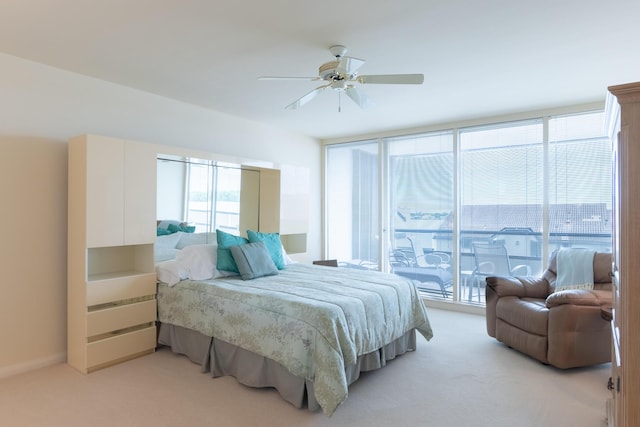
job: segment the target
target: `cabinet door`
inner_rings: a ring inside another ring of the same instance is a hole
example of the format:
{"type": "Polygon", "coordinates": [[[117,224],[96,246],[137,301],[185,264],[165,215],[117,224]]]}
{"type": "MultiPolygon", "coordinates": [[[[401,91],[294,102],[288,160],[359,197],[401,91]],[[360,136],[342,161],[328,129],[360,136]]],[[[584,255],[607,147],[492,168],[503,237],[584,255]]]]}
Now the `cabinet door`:
{"type": "Polygon", "coordinates": [[[304,167],[282,165],[281,170],[280,219],[280,234],[306,234],[308,230],[309,204],[309,169],[304,167]]]}
{"type": "Polygon", "coordinates": [[[259,230],[260,208],[261,173],[259,171],[247,169],[242,169],[241,174],[240,206],[239,227],[241,236],[247,230],[259,230]]]}
{"type": "Polygon", "coordinates": [[[124,202],[123,191],[125,184],[124,155],[124,140],[92,135],[87,137],[86,143],[87,153],[86,176],[87,184],[86,190],[87,204],[86,211],[87,225],[87,247],[96,247],[121,245],[123,241],[124,220],[123,215],[124,202]]]}
{"type": "Polygon", "coordinates": [[[260,169],[259,202],[259,231],[264,232],[280,232],[280,171],[273,169],[260,169]]]}
{"type": "Polygon", "coordinates": [[[124,209],[123,213],[124,221],[124,245],[154,243],[156,235],[156,217],[157,159],[155,147],[149,144],[130,141],[125,141],[124,168],[124,209]]]}

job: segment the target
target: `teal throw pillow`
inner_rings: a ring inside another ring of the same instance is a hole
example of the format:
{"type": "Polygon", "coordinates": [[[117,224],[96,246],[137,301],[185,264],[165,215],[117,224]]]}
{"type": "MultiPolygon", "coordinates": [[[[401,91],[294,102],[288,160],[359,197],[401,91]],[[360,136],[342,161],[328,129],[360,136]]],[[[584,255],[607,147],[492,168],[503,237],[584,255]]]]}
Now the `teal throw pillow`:
{"type": "Polygon", "coordinates": [[[194,233],[195,231],[195,226],[190,226],[186,224],[182,223],[178,225],[173,224],[169,224],[167,228],[172,233],[181,232],[190,233],[194,233]]]}
{"type": "Polygon", "coordinates": [[[282,244],[280,238],[279,233],[265,233],[247,230],[247,234],[250,242],[256,242],[263,241],[274,263],[279,270],[285,269],[285,266],[282,248],[282,244]]]}
{"type": "Polygon", "coordinates": [[[157,236],[160,236],[173,234],[172,232],[167,229],[163,228],[157,227],[157,236]]]}
{"type": "Polygon", "coordinates": [[[217,251],[217,259],[216,266],[217,270],[239,273],[237,265],[229,249],[234,246],[246,244],[250,242],[245,238],[228,233],[220,230],[216,230],[216,238],[218,246],[217,251]]]}
{"type": "Polygon", "coordinates": [[[278,274],[278,270],[276,266],[273,262],[264,242],[255,242],[242,245],[231,246],[230,251],[238,267],[239,272],[243,280],[249,280],[260,277],[274,275],[278,274]]]}

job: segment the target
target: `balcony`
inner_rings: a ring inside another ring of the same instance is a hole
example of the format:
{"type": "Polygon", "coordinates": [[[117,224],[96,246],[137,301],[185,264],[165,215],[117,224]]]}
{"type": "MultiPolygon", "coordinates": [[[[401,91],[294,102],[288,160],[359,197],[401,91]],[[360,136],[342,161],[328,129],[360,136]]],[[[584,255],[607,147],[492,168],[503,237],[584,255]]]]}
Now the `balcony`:
{"type": "MultiPolygon", "coordinates": [[[[442,263],[439,267],[447,270],[454,279],[444,292],[442,282],[435,281],[419,280],[429,276],[417,274],[413,277],[417,288],[429,298],[484,305],[484,276],[478,273],[479,269],[473,253],[473,245],[477,243],[500,245],[505,247],[511,267],[519,266],[518,272],[513,274],[539,276],[546,267],[546,259],[543,263],[543,233],[533,231],[529,228],[516,228],[510,227],[498,231],[476,230],[464,230],[460,233],[459,254],[457,262],[453,256],[455,244],[452,231],[439,229],[396,229],[392,246],[390,265],[390,271],[394,271],[394,265],[406,265],[417,269],[425,268],[425,264],[420,262],[420,258],[427,256],[432,253],[444,253],[450,257],[451,263],[442,263]],[[405,259],[399,264],[397,259],[402,253],[405,259]]],[[[549,234],[547,255],[562,247],[571,247],[588,248],[603,252],[611,252],[611,234],[603,233],[569,233],[555,232],[549,234]]]]}

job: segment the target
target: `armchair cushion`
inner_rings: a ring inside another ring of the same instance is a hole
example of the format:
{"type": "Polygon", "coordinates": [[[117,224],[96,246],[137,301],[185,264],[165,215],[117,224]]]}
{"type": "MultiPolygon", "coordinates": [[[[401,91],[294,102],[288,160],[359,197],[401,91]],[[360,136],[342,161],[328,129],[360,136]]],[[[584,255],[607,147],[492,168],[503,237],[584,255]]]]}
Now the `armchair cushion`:
{"type": "Polygon", "coordinates": [[[520,329],[526,330],[534,334],[542,336],[547,335],[548,325],[548,309],[543,300],[531,298],[503,297],[498,302],[498,309],[501,314],[500,318],[505,322],[520,329]]]}

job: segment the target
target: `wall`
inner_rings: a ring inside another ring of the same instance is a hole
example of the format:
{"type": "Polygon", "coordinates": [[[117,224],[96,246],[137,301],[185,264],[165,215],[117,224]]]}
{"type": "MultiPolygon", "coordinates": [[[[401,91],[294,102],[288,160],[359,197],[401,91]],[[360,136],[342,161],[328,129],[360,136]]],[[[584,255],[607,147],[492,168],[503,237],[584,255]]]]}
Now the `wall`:
{"type": "Polygon", "coordinates": [[[0,216],[3,232],[0,259],[3,294],[0,303],[0,378],[53,363],[66,360],[66,244],[67,222],[67,139],[80,134],[93,133],[277,163],[308,167],[310,172],[309,225],[308,243],[310,260],[320,257],[320,179],[321,151],[319,142],[310,138],[224,114],[24,60],[0,53],[0,194],[2,201],[0,216]]]}

